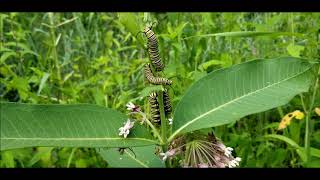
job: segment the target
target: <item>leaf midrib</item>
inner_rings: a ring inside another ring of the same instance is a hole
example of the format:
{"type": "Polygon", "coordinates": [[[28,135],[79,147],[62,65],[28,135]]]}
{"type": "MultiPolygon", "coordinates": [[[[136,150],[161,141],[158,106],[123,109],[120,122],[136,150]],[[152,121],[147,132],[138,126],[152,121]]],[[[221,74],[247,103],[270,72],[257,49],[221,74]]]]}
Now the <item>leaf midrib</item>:
{"type": "Polygon", "coordinates": [[[206,113],[201,114],[200,116],[196,117],[184,125],[182,126],[173,133],[168,139],[169,142],[181,131],[191,124],[192,124],[198,120],[199,119],[211,113],[220,109],[225,106],[230,104],[250,95],[257,93],[273,86],[296,77],[308,71],[311,67],[310,67],[305,70],[290,77],[282,80],[276,83],[272,84],[269,85],[265,87],[248,93],[242,96],[236,98],[226,103],[216,107],[211,110],[206,112],[206,113]]]}
{"type": "MultiPolygon", "coordinates": [[[[61,141],[76,141],[89,140],[93,141],[108,140],[126,140],[123,138],[106,138],[108,137],[102,138],[104,137],[100,138],[25,138],[17,137],[19,138],[12,137],[8,137],[10,138],[0,138],[0,140],[29,140],[46,141],[50,140],[61,141]]],[[[129,140],[139,140],[152,142],[156,142],[156,141],[148,139],[142,138],[126,138],[129,140]]]]}

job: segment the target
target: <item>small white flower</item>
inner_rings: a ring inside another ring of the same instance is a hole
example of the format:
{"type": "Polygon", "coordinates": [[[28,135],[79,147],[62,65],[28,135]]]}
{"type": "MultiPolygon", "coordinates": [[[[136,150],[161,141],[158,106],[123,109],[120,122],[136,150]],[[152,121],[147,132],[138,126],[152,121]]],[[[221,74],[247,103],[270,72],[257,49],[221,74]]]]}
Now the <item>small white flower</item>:
{"type": "Polygon", "coordinates": [[[161,158],[163,162],[164,161],[169,157],[172,157],[175,153],[176,152],[175,149],[171,149],[173,150],[170,150],[164,153],[160,153],[159,155],[163,157],[161,158]]]}
{"type": "Polygon", "coordinates": [[[171,118],[167,119],[169,120],[169,125],[172,125],[173,121],[173,119],[171,118]]]}
{"type": "Polygon", "coordinates": [[[231,157],[233,149],[234,148],[228,147],[223,150],[225,150],[224,154],[228,157],[231,157]]]}
{"type": "Polygon", "coordinates": [[[240,163],[241,159],[240,157],[236,157],[236,158],[229,162],[228,167],[231,168],[239,166],[239,161],[240,163]]]}
{"type": "Polygon", "coordinates": [[[235,159],[238,163],[239,161],[240,163],[241,159],[240,157],[236,157],[235,159]]]}
{"type": "Polygon", "coordinates": [[[134,104],[131,102],[130,102],[126,104],[127,110],[131,111],[132,113],[139,112],[140,112],[140,107],[139,106],[134,104]]]}
{"type": "Polygon", "coordinates": [[[125,124],[124,122],[124,126],[119,128],[119,136],[122,136],[123,135],[124,137],[125,139],[130,132],[130,129],[133,127],[134,123],[135,122],[131,122],[129,118],[125,124]]]}
{"type": "Polygon", "coordinates": [[[136,106],[131,102],[130,102],[126,104],[127,110],[132,111],[134,110],[136,106]]]}

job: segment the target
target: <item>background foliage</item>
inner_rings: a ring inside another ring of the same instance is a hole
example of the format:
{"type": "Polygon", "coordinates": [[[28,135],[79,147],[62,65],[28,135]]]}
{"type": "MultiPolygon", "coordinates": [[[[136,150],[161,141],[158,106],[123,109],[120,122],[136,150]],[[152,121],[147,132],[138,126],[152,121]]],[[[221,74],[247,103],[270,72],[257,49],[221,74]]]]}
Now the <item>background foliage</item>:
{"type": "MultiPolygon", "coordinates": [[[[143,107],[147,105],[146,100],[137,98],[144,95],[144,88],[143,65],[149,60],[144,46],[145,40],[141,34],[136,35],[148,22],[159,21],[153,30],[158,34],[161,55],[167,67],[165,71],[166,76],[175,82],[172,87],[174,93],[173,106],[174,108],[191,84],[211,71],[256,58],[270,58],[282,56],[291,56],[319,60],[320,42],[320,13],[6,13],[0,15],[1,56],[0,61],[0,99],[5,101],[31,103],[60,104],[88,103],[101,105],[125,112],[125,104],[130,101],[143,107]],[[237,31],[276,32],[272,34],[236,34],[230,37],[222,36],[213,36],[209,34],[237,31]],[[296,33],[295,36],[284,35],[278,32],[296,33]]],[[[241,167],[298,167],[302,165],[296,150],[290,144],[274,139],[265,138],[265,134],[274,134],[283,135],[292,139],[297,144],[303,145],[305,121],[294,120],[290,126],[283,131],[276,131],[283,114],[302,109],[299,95],[288,104],[279,108],[246,117],[232,124],[215,127],[215,134],[229,146],[235,147],[235,153],[242,158],[241,167]]],[[[0,167],[109,167],[106,161],[92,148],[66,148],[34,147],[0,152],[0,167]]],[[[311,146],[320,149],[320,118],[313,114],[311,120],[312,129],[311,146]]],[[[320,166],[320,159],[314,159],[308,166],[320,166]]],[[[315,104],[318,108],[320,104],[319,92],[315,104]]]]}

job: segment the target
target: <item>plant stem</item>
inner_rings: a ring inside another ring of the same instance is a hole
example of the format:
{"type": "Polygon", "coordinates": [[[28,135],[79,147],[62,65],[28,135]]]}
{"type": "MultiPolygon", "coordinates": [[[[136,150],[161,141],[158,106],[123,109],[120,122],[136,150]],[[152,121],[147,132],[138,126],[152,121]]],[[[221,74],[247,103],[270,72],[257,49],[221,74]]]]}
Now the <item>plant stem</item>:
{"type": "Polygon", "coordinates": [[[280,116],[281,119],[282,117],[283,119],[284,115],[283,111],[281,107],[277,107],[278,112],[280,116]]]}
{"type": "MultiPolygon", "coordinates": [[[[49,13],[49,15],[50,25],[53,27],[50,27],[50,31],[52,44],[52,54],[55,66],[56,72],[56,77],[58,81],[58,87],[61,88],[62,84],[61,78],[60,67],[59,63],[57,50],[56,45],[57,47],[56,40],[57,40],[55,32],[55,26],[53,17],[54,15],[53,13],[49,13]]],[[[60,94],[61,96],[60,90],[59,88],[58,95],[58,99],[61,99],[60,94]]]]}
{"type": "Polygon", "coordinates": [[[70,155],[68,159],[67,168],[69,168],[73,157],[74,153],[77,148],[73,148],[70,155]]]}
{"type": "MultiPolygon", "coordinates": [[[[294,33],[294,20],[293,13],[290,13],[291,25],[291,31],[293,35],[294,33]]],[[[292,36],[292,43],[294,46],[295,42],[295,36],[292,36]]]]}
{"type": "Polygon", "coordinates": [[[306,158],[307,156],[306,162],[308,163],[310,159],[310,134],[311,136],[310,121],[311,115],[317,90],[319,81],[320,70],[320,66],[319,66],[315,83],[314,87],[313,92],[309,106],[309,109],[306,115],[306,123],[305,142],[305,146],[306,158]]]}
{"type": "Polygon", "coordinates": [[[1,15],[0,16],[0,47],[1,49],[4,43],[3,30],[3,21],[4,17],[1,15]]]}
{"type": "Polygon", "coordinates": [[[147,123],[151,128],[159,140],[160,142],[160,144],[164,144],[163,140],[159,132],[153,125],[145,116],[143,113],[144,118],[147,123]]]}
{"type": "Polygon", "coordinates": [[[307,115],[307,109],[304,102],[303,95],[301,94],[299,94],[301,102],[303,109],[303,110],[307,115]]]}
{"type": "MultiPolygon", "coordinates": [[[[167,144],[167,121],[165,117],[164,109],[163,98],[163,91],[160,91],[158,96],[159,107],[160,111],[161,127],[161,132],[162,140],[164,141],[164,145],[163,143],[162,148],[163,152],[167,152],[168,149],[167,144]]],[[[169,161],[167,161],[169,160],[165,161],[166,166],[169,167],[169,161]]]]}

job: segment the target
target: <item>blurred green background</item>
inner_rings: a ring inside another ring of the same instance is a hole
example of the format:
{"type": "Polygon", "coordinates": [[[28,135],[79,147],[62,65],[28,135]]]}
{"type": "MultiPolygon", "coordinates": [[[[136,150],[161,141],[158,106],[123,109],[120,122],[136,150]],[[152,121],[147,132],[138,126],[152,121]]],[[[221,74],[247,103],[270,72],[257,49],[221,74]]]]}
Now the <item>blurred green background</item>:
{"type": "MultiPolygon", "coordinates": [[[[15,102],[52,104],[57,103],[63,104],[86,103],[96,104],[126,112],[125,104],[131,101],[144,107],[146,100],[137,98],[145,87],[143,69],[144,64],[149,61],[145,47],[146,40],[142,33],[138,33],[148,24],[155,22],[153,30],[158,35],[160,54],[166,66],[164,73],[166,77],[174,81],[172,87],[174,94],[172,101],[174,108],[191,84],[211,71],[257,58],[272,58],[282,56],[293,56],[311,59],[319,61],[320,44],[320,13],[1,13],[0,18],[1,53],[0,64],[0,100],[15,102]],[[283,34],[269,34],[262,36],[250,36],[244,34],[237,36],[211,36],[209,34],[238,31],[278,32],[295,33],[295,36],[283,34]]],[[[236,154],[242,158],[241,167],[302,167],[302,162],[294,148],[282,141],[263,138],[265,134],[280,134],[290,138],[303,147],[305,121],[294,120],[289,127],[282,131],[276,131],[283,114],[302,109],[300,97],[295,97],[290,103],[280,108],[257,114],[248,116],[232,124],[215,128],[216,135],[222,139],[226,145],[234,147],[236,154]]],[[[109,167],[94,148],[65,148],[35,147],[0,152],[0,167],[109,167]]],[[[311,147],[320,148],[320,118],[313,114],[311,121],[313,131],[311,137],[311,147]]],[[[314,158],[307,166],[320,167],[320,158],[314,158]]],[[[320,106],[319,93],[315,105],[320,106]]]]}

